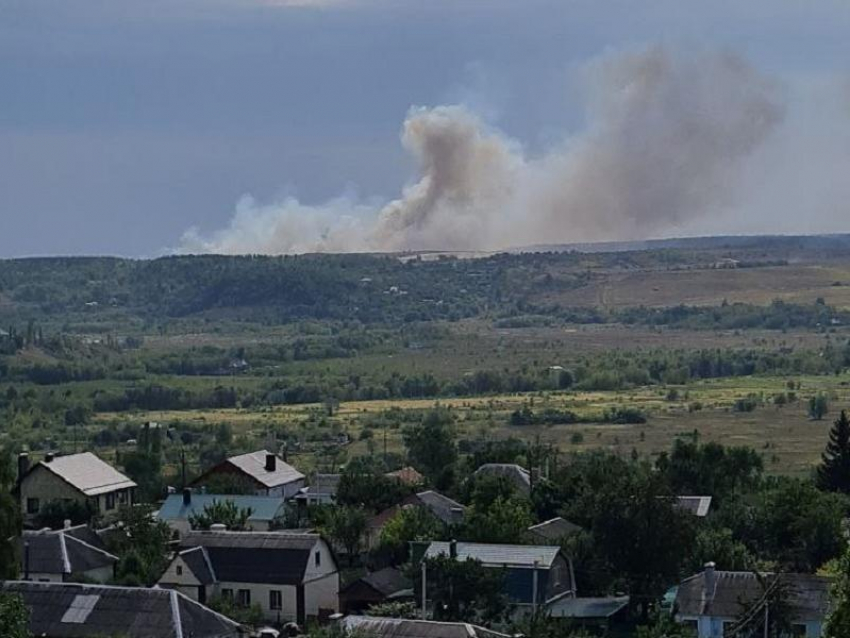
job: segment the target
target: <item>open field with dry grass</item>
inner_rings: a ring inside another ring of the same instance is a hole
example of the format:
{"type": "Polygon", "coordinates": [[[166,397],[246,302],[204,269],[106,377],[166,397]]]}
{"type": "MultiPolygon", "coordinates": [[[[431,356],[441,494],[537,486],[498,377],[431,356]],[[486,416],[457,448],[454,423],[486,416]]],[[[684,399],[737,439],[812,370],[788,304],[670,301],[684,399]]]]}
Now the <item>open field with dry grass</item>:
{"type": "MultiPolygon", "coordinates": [[[[353,442],[347,446],[347,455],[370,454],[370,445],[360,437],[364,428],[373,431],[371,454],[383,451],[385,423],[387,451],[402,452],[401,429],[398,411],[426,411],[438,403],[455,411],[459,438],[475,441],[514,437],[554,444],[564,453],[600,448],[631,456],[633,449],[642,456],[653,457],[668,449],[676,438],[698,436],[699,440],[751,447],[762,453],[769,473],[804,475],[818,461],[832,420],[813,421],[808,418],[806,398],[820,391],[831,396],[831,416],[850,403],[850,376],[796,378],[798,400],[783,406],[773,405],[773,396],[787,391],[788,378],[754,377],[704,382],[676,388],[678,396],[671,398],[667,387],[646,387],[627,392],[561,392],[502,395],[487,397],[434,400],[367,401],[342,403],[331,418],[326,415],[324,406],[318,404],[257,409],[211,410],[163,412],[145,412],[119,417],[113,414],[96,415],[94,428],[118,421],[140,424],[150,420],[167,423],[180,422],[209,427],[210,434],[216,424],[229,423],[238,437],[261,441],[271,432],[304,435],[323,429],[347,433],[353,442]],[[580,416],[599,416],[607,408],[622,406],[639,407],[648,417],[646,424],[581,423],[550,426],[511,426],[510,413],[528,404],[534,409],[552,408],[570,410],[580,416]],[[751,412],[738,412],[733,408],[738,398],[754,397],[759,405],[751,412]]],[[[295,463],[307,470],[316,466],[315,454],[294,454],[295,463]]]]}

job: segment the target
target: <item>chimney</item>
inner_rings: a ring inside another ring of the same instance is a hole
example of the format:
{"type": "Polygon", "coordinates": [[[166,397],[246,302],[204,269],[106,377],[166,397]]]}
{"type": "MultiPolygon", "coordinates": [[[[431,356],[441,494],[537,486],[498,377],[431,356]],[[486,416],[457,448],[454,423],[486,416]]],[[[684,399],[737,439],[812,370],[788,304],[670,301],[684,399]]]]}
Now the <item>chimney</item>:
{"type": "Polygon", "coordinates": [[[227,526],[225,524],[219,523],[215,523],[210,526],[210,531],[213,532],[223,532],[227,530],[227,526]]]}
{"type": "Polygon", "coordinates": [[[183,505],[188,507],[191,503],[191,489],[189,488],[184,488],[183,491],[183,505]]]}
{"type": "Polygon", "coordinates": [[[67,530],[71,528],[72,527],[72,523],[71,519],[64,519],[63,524],[63,529],[67,530]]]}
{"type": "Polygon", "coordinates": [[[288,462],[288,446],[286,442],[284,442],[284,443],[281,447],[281,456],[284,462],[288,462]]]}
{"type": "Polygon", "coordinates": [[[708,604],[713,601],[715,594],[717,579],[716,575],[715,562],[709,562],[705,564],[704,571],[704,586],[705,590],[704,593],[705,600],[708,604]]]}
{"type": "Polygon", "coordinates": [[[49,463],[53,461],[54,459],[54,454],[55,453],[49,452],[45,454],[44,461],[45,463],[49,463]]]}
{"type": "Polygon", "coordinates": [[[452,539],[449,544],[449,554],[451,559],[457,559],[457,540],[452,539]]]}
{"type": "Polygon", "coordinates": [[[274,472],[276,469],[276,456],[271,453],[267,453],[266,456],[265,469],[269,472],[274,472]]]}
{"type": "Polygon", "coordinates": [[[28,471],[30,466],[29,457],[28,453],[23,452],[18,455],[18,481],[21,481],[28,471]]]}

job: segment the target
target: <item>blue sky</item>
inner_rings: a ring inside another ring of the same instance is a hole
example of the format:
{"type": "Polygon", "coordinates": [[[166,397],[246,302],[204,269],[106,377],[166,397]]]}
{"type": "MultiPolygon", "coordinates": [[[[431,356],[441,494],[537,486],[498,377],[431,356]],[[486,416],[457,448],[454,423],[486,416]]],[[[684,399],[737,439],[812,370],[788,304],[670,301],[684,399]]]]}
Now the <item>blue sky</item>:
{"type": "MultiPolygon", "coordinates": [[[[393,199],[416,177],[414,164],[398,138],[410,107],[461,103],[534,156],[582,129],[588,116],[581,78],[588,61],[611,53],[660,43],[676,48],[730,49],[745,57],[759,72],[778,79],[800,105],[794,136],[807,135],[807,88],[828,85],[836,101],[834,126],[847,125],[840,115],[850,71],[850,2],[769,0],[697,2],[681,0],[611,1],[473,0],[0,0],[0,256],[83,254],[154,255],[177,245],[189,227],[207,235],[229,225],[238,200],[247,193],[264,203],[295,195],[302,204],[321,203],[347,192],[360,201],[393,199]]],[[[775,218],[764,212],[768,198],[727,229],[741,232],[842,230],[843,214],[830,208],[806,221],[800,210],[777,210],[775,218]]],[[[817,190],[823,171],[811,169],[811,188],[817,190]]],[[[728,227],[705,223],[695,229],[720,232],[728,227]]]]}

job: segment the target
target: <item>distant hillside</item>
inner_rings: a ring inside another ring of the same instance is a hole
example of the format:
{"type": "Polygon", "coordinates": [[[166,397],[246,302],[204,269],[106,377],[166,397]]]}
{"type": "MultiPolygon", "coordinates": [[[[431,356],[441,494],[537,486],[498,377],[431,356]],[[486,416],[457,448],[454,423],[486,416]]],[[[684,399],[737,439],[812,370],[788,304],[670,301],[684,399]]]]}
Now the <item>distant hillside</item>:
{"type": "MultiPolygon", "coordinates": [[[[417,255],[318,254],[295,256],[177,256],[148,260],[95,257],[0,260],[0,325],[33,320],[83,332],[109,330],[115,326],[149,328],[164,320],[186,318],[226,319],[264,323],[281,323],[307,319],[395,324],[488,315],[500,317],[530,314],[553,314],[571,306],[594,307],[614,298],[606,290],[608,282],[637,292],[631,276],[649,287],[626,304],[666,306],[682,303],[678,290],[669,291],[667,280],[658,275],[658,283],[642,273],[709,271],[725,259],[738,267],[779,266],[792,261],[819,261],[850,256],[850,235],[810,237],[718,237],[597,245],[582,251],[551,246],[549,251],[505,253],[471,259],[432,253],[417,255]],[[653,301],[664,289],[671,293],[653,301]]],[[[843,274],[827,272],[805,287],[829,286],[843,274]]],[[[773,289],[749,282],[761,288],[758,304],[771,301],[773,289]]],[[[714,285],[722,301],[725,277],[714,285]]],[[[745,289],[740,290],[737,298],[749,302],[745,289]]],[[[703,279],[692,279],[693,286],[705,287],[703,279]]],[[[712,303],[713,298],[695,300],[697,304],[712,303]]]]}

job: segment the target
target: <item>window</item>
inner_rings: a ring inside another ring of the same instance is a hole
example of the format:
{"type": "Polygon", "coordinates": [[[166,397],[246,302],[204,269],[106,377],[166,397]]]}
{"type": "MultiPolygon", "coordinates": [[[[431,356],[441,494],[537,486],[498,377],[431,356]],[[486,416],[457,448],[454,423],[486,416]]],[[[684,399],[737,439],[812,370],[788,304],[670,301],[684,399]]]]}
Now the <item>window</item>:
{"type": "Polygon", "coordinates": [[[316,550],[314,559],[316,568],[321,566],[321,552],[316,550]]]}
{"type": "Polygon", "coordinates": [[[221,595],[224,600],[231,601],[233,600],[233,589],[223,588],[221,592],[221,595]]]}
{"type": "Polygon", "coordinates": [[[118,502],[121,504],[126,504],[127,500],[127,491],[125,490],[121,490],[118,494],[118,502]]]}
{"type": "Polygon", "coordinates": [[[176,574],[178,576],[182,576],[183,574],[183,569],[182,565],[177,564],[175,568],[176,574]]]}
{"type": "Polygon", "coordinates": [[[237,604],[242,607],[249,607],[251,604],[251,599],[250,590],[244,589],[239,589],[237,595],[237,604]]]}
{"type": "Polygon", "coordinates": [[[35,514],[39,512],[40,508],[39,498],[27,498],[27,514],[35,514]]]}
{"type": "Polygon", "coordinates": [[[115,493],[107,493],[105,499],[105,506],[107,510],[111,510],[115,508],[115,493]]]}
{"type": "Polygon", "coordinates": [[[279,590],[271,590],[269,593],[269,608],[272,610],[282,610],[282,592],[279,590]]]}

